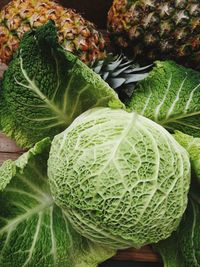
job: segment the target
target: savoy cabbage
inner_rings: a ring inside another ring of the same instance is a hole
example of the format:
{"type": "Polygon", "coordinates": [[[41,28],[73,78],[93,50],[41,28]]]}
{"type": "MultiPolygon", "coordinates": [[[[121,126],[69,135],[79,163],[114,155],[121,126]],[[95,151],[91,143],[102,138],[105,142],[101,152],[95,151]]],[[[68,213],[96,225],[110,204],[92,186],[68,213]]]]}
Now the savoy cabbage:
{"type": "Polygon", "coordinates": [[[164,267],[200,267],[200,254],[199,250],[200,246],[200,234],[199,236],[200,228],[200,207],[199,188],[196,190],[192,189],[189,196],[189,200],[188,204],[187,209],[179,226],[177,231],[172,234],[169,238],[158,243],[153,245],[154,249],[161,254],[164,263],[164,267]]]}
{"type": "Polygon", "coordinates": [[[46,137],[52,137],[66,128],[80,114],[90,108],[98,106],[109,106],[121,108],[123,105],[118,98],[117,94],[101,78],[75,56],[65,50],[58,44],[56,28],[51,20],[45,25],[40,27],[25,34],[20,44],[20,46],[14,58],[10,63],[8,68],[4,74],[2,85],[0,103],[0,119],[1,129],[8,135],[15,139],[20,146],[25,147],[31,147],[38,141],[46,137]]]}
{"type": "Polygon", "coordinates": [[[175,138],[179,143],[182,146],[186,149],[190,157],[191,164],[194,177],[196,179],[200,182],[200,138],[196,138],[182,133],[183,132],[176,131],[174,135],[175,138]]]}
{"type": "Polygon", "coordinates": [[[153,120],[160,124],[170,131],[178,130],[190,135],[197,137],[200,137],[200,72],[181,66],[172,61],[156,61],[153,69],[149,74],[147,78],[140,82],[134,91],[130,101],[129,100],[128,107],[132,110],[134,110],[140,114],[153,120]]]}
{"type": "Polygon", "coordinates": [[[190,181],[190,164],[188,154],[164,128],[150,120],[133,112],[129,113],[125,111],[106,108],[96,108],[88,111],[77,118],[66,130],[55,137],[52,143],[48,165],[48,173],[52,193],[58,206],[64,209],[74,227],[83,235],[96,242],[113,248],[140,247],[166,238],[177,228],[187,204],[187,197],[190,181]]]}
{"type": "Polygon", "coordinates": [[[47,177],[47,162],[50,146],[50,139],[45,139],[34,145],[36,146],[24,154],[15,162],[10,160],[4,162],[0,169],[0,267],[31,267],[35,266],[40,267],[97,267],[98,263],[102,262],[113,255],[114,251],[110,249],[106,249],[89,241],[81,236],[73,229],[66,216],[63,210],[56,205],[51,195],[47,177]]]}

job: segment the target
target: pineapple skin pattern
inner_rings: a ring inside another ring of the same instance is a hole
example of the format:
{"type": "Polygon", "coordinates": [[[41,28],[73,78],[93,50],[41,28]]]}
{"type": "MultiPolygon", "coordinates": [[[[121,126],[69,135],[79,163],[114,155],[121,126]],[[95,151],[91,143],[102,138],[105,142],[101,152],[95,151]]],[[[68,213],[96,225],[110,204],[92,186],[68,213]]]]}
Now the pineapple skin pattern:
{"type": "Polygon", "coordinates": [[[58,30],[59,43],[67,50],[75,54],[85,63],[101,59],[106,56],[105,47],[105,41],[101,33],[96,30],[94,25],[88,21],[71,9],[65,8],[59,4],[51,0],[13,0],[1,10],[0,15],[0,63],[8,63],[11,58],[18,47],[21,39],[24,33],[30,30],[38,27],[48,22],[50,19],[54,21],[58,30]]]}
{"type": "Polygon", "coordinates": [[[111,39],[117,47],[126,51],[138,61],[145,64],[158,59],[162,60],[167,59],[172,59],[183,65],[197,69],[200,69],[200,0],[126,0],[114,0],[113,4],[108,14],[108,29],[110,33],[111,39]]]}

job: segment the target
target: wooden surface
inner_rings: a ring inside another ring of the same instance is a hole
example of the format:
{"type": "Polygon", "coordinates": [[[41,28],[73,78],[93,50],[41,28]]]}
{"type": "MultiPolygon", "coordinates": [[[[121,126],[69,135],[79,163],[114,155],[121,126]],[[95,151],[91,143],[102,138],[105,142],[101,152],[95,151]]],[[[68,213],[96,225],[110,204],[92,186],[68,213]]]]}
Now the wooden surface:
{"type": "Polygon", "coordinates": [[[113,257],[113,259],[123,261],[132,261],[130,260],[136,261],[153,262],[161,262],[161,259],[159,255],[153,252],[150,246],[144,246],[144,247],[138,250],[133,248],[128,249],[124,250],[118,251],[117,255],[113,257]]]}
{"type": "Polygon", "coordinates": [[[23,152],[23,150],[17,147],[15,143],[11,139],[7,137],[2,133],[0,133],[0,166],[5,160],[10,159],[14,160],[17,159],[23,152]]]}

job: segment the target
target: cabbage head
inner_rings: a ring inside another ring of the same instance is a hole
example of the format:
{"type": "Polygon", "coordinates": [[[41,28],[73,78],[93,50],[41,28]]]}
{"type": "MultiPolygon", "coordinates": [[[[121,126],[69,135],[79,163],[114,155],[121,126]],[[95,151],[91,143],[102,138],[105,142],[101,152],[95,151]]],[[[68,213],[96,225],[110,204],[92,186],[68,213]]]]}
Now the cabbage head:
{"type": "Polygon", "coordinates": [[[55,137],[50,152],[50,157],[48,163],[48,172],[51,190],[58,206],[62,207],[76,230],[84,236],[97,243],[113,248],[121,249],[132,246],[138,248],[144,245],[157,242],[168,237],[178,226],[187,204],[187,197],[190,181],[190,164],[188,154],[163,127],[148,119],[133,112],[129,113],[123,110],[114,110],[107,108],[95,108],[84,113],[80,116],[63,132],[55,137]]]}

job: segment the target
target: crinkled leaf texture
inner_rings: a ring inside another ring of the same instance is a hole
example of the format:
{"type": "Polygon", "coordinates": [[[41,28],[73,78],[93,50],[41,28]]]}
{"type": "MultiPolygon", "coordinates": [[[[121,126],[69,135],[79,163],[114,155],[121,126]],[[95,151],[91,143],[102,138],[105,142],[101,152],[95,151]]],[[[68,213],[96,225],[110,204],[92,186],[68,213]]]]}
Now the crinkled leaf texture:
{"type": "Polygon", "coordinates": [[[198,194],[198,202],[197,200],[194,196],[190,198],[188,207],[186,213],[182,222],[180,226],[179,235],[179,244],[181,257],[186,267],[192,266],[193,267],[199,267],[200,265],[200,206],[199,191],[198,194]]]}
{"type": "Polygon", "coordinates": [[[52,193],[57,204],[65,210],[74,226],[80,233],[95,242],[115,248],[140,247],[167,238],[178,226],[187,204],[187,197],[190,181],[190,164],[188,154],[164,128],[150,120],[133,112],[130,113],[120,109],[118,110],[106,108],[96,108],[87,111],[76,119],[65,131],[55,137],[52,143],[48,165],[48,171],[52,193]]]}
{"type": "Polygon", "coordinates": [[[186,149],[189,154],[191,162],[192,170],[195,178],[200,182],[200,138],[195,138],[191,136],[181,133],[183,132],[176,131],[174,135],[174,137],[179,143],[181,145],[186,149]]]}
{"type": "Polygon", "coordinates": [[[46,137],[52,137],[63,130],[79,115],[83,112],[92,107],[101,106],[124,107],[118,98],[117,94],[94,72],[76,57],[59,46],[55,26],[51,20],[49,23],[37,29],[25,34],[21,42],[19,49],[4,75],[3,80],[3,86],[1,94],[1,127],[3,131],[16,140],[19,145],[23,147],[31,147],[38,141],[46,137]]]}
{"type": "Polygon", "coordinates": [[[161,255],[164,265],[164,267],[190,267],[184,265],[181,259],[178,248],[178,236],[176,232],[174,232],[170,237],[165,240],[161,241],[158,243],[153,245],[153,249],[158,253],[161,255]]]}
{"type": "Polygon", "coordinates": [[[178,130],[190,135],[197,137],[200,137],[200,72],[185,68],[171,61],[158,62],[155,63],[155,67],[150,73],[148,77],[138,84],[136,90],[134,90],[131,100],[128,104],[129,109],[137,111],[140,114],[145,116],[155,121],[171,131],[178,130]]]}
{"type": "Polygon", "coordinates": [[[62,210],[54,204],[54,201],[51,195],[47,178],[47,161],[50,145],[50,139],[45,139],[38,143],[28,152],[23,155],[16,161],[6,161],[0,168],[0,264],[1,267],[31,267],[35,266],[42,267],[96,267],[98,263],[102,262],[113,255],[114,251],[108,249],[106,250],[99,246],[92,243],[74,231],[62,210]]]}
{"type": "Polygon", "coordinates": [[[154,249],[161,254],[164,263],[164,267],[199,267],[200,265],[200,208],[199,187],[197,192],[191,192],[189,199],[188,206],[183,218],[177,231],[169,238],[154,245],[154,249]]]}

